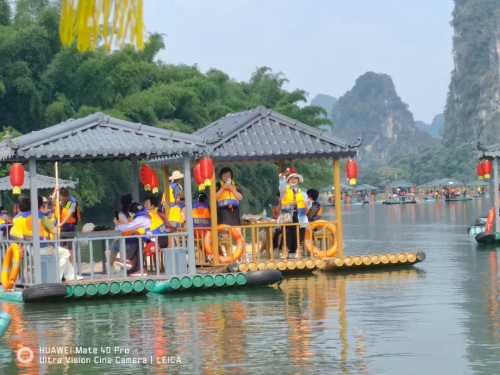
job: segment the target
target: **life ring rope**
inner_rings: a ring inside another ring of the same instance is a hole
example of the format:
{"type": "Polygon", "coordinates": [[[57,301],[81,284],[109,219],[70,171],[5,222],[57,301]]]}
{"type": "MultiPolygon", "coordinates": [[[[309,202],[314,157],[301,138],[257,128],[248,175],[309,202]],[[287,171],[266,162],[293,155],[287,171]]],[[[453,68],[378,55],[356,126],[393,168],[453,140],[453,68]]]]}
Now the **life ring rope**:
{"type": "MultiPolygon", "coordinates": [[[[219,259],[220,263],[225,263],[227,264],[237,260],[243,255],[244,249],[244,241],[242,235],[238,229],[228,225],[222,224],[217,227],[218,233],[223,232],[227,233],[231,232],[231,236],[236,240],[236,251],[230,256],[220,256],[219,259]]],[[[206,253],[210,259],[213,259],[212,231],[208,230],[203,241],[204,243],[204,248],[206,253]]]]}
{"type": "Polygon", "coordinates": [[[322,220],[318,220],[311,223],[308,229],[306,229],[304,240],[304,244],[309,253],[318,257],[333,257],[337,252],[337,243],[336,228],[334,224],[327,221],[322,220]],[[312,231],[317,228],[321,227],[325,230],[330,231],[332,236],[334,239],[333,245],[327,250],[322,250],[315,248],[312,239],[312,231]]]}
{"type": "Polygon", "coordinates": [[[13,288],[16,280],[19,273],[21,260],[21,254],[18,243],[14,243],[9,246],[3,261],[1,276],[2,287],[5,291],[13,288]]]}

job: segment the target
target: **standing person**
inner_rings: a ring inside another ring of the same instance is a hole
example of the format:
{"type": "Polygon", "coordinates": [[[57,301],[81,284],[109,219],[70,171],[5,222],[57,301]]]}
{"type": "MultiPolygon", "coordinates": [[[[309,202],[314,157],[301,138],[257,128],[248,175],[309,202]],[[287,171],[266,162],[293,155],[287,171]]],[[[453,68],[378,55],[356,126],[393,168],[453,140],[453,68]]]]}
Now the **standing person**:
{"type": "MultiPolygon", "coordinates": [[[[59,191],[60,201],[58,207],[56,210],[56,215],[59,215],[60,219],[60,223],[56,227],[61,229],[61,233],[65,233],[66,235],[61,234],[61,238],[74,238],[75,236],[76,226],[81,219],[79,207],[79,202],[72,196],[67,188],[60,188],[59,191]]],[[[67,247],[70,252],[71,256],[70,257],[72,264],[73,262],[72,242],[68,242],[60,245],[67,247]]]]}
{"type": "MultiPolygon", "coordinates": [[[[285,178],[284,174],[279,174],[279,187],[281,202],[281,213],[279,222],[281,218],[288,221],[290,214],[293,223],[307,224],[308,220],[306,212],[307,200],[307,195],[299,187],[299,182],[303,183],[303,177],[294,171],[285,178]]],[[[305,232],[305,225],[301,225],[299,231],[300,240],[297,236],[297,228],[294,226],[286,226],[286,245],[291,258],[297,258],[297,249],[298,249],[305,232]]]]}
{"type": "Polygon", "coordinates": [[[220,182],[217,182],[216,189],[217,213],[217,224],[225,224],[233,226],[241,226],[239,211],[240,202],[243,198],[241,191],[235,183],[233,179],[233,173],[231,169],[227,167],[221,169],[219,174],[220,182]]]}
{"type": "Polygon", "coordinates": [[[179,229],[182,225],[182,217],[181,213],[185,206],[184,202],[181,201],[181,197],[183,194],[183,188],[181,184],[182,180],[184,176],[180,171],[176,170],[172,174],[170,178],[169,191],[170,207],[168,219],[172,226],[179,229]]]}
{"type": "MultiPolygon", "coordinates": [[[[121,195],[120,202],[121,205],[120,210],[118,213],[118,224],[125,224],[131,222],[134,214],[130,212],[130,208],[133,201],[132,195],[129,193],[121,195]]],[[[120,251],[120,240],[115,240],[110,244],[109,265],[113,274],[115,271],[114,264],[118,255],[120,251]]],[[[122,232],[122,235],[126,236],[130,236],[136,233],[133,231],[122,232]]],[[[133,239],[126,239],[125,243],[129,242],[133,242],[133,239]]],[[[118,229],[115,227],[116,231],[118,229]]]]}
{"type": "MultiPolygon", "coordinates": [[[[59,261],[59,271],[60,279],[64,278],[67,282],[75,279],[74,267],[70,261],[70,252],[66,249],[57,245],[49,240],[53,239],[53,234],[57,234],[57,229],[46,215],[49,210],[46,203],[44,204],[42,197],[38,196],[38,204],[39,210],[37,214],[37,220],[39,228],[40,244],[40,254],[46,256],[55,254],[54,250],[57,249],[59,261]]],[[[25,198],[20,204],[19,206],[23,231],[24,240],[32,240],[33,220],[32,213],[30,209],[31,205],[30,198],[25,198]]],[[[76,275],[77,280],[83,279],[83,277],[76,275]]]]}

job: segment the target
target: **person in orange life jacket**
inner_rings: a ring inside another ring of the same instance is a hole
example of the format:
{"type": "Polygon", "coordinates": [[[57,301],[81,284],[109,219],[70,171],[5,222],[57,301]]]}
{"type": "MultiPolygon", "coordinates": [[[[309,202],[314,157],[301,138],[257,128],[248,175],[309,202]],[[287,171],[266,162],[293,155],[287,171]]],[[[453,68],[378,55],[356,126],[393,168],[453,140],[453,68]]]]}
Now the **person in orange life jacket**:
{"type": "MultiPolygon", "coordinates": [[[[74,238],[76,234],[75,231],[80,217],[79,202],[72,196],[67,188],[59,188],[59,195],[60,201],[56,215],[60,215],[60,224],[56,225],[56,227],[61,228],[61,238],[74,238]]],[[[69,249],[71,255],[70,259],[73,264],[72,242],[61,243],[61,245],[69,249]]],[[[56,191],[54,191],[52,199],[55,197],[56,191]]]]}
{"type": "Polygon", "coordinates": [[[311,204],[311,208],[310,209],[306,211],[309,222],[314,222],[312,221],[320,220],[322,215],[322,207],[318,200],[319,194],[318,190],[313,189],[309,189],[307,192],[307,199],[310,204],[311,204]]]}
{"type": "Polygon", "coordinates": [[[237,185],[233,182],[233,173],[231,169],[227,167],[221,169],[219,174],[220,182],[217,182],[216,187],[217,215],[217,224],[224,224],[234,226],[240,226],[241,224],[239,212],[239,203],[243,198],[241,191],[237,185]]]}
{"type": "Polygon", "coordinates": [[[299,182],[303,182],[303,177],[294,171],[295,172],[290,173],[287,178],[282,174],[279,175],[279,187],[281,202],[281,213],[288,213],[292,214],[293,223],[298,223],[302,224],[299,231],[300,241],[297,237],[297,231],[295,226],[286,226],[286,244],[291,257],[296,257],[298,248],[303,239],[308,220],[306,212],[306,209],[311,207],[310,203],[307,203],[307,195],[299,187],[299,182]]]}
{"type": "MultiPolygon", "coordinates": [[[[130,208],[133,201],[132,195],[129,193],[122,195],[120,199],[120,210],[118,214],[118,224],[125,224],[131,221],[134,215],[130,213],[130,208]]],[[[114,264],[118,255],[120,251],[120,240],[116,240],[111,243],[109,251],[109,266],[111,267],[111,271],[114,272],[114,264]]],[[[136,233],[133,231],[123,233],[123,235],[132,235],[136,233]]],[[[132,240],[134,239],[126,239],[126,242],[132,240]]]]}
{"type": "MultiPolygon", "coordinates": [[[[57,229],[46,215],[49,210],[47,207],[47,203],[44,204],[42,197],[38,196],[38,206],[39,208],[37,221],[38,221],[40,241],[40,254],[46,256],[55,255],[54,250],[57,249],[59,261],[59,274],[62,281],[63,276],[66,281],[71,281],[75,279],[75,272],[73,266],[70,261],[70,252],[66,249],[50,241],[52,234],[57,234],[57,229]]],[[[31,210],[30,211],[31,203],[30,198],[25,198],[20,204],[21,217],[24,218],[23,233],[25,240],[32,240],[32,229],[34,225],[31,210]]],[[[84,278],[80,276],[76,276],[79,281],[84,278]]]]}

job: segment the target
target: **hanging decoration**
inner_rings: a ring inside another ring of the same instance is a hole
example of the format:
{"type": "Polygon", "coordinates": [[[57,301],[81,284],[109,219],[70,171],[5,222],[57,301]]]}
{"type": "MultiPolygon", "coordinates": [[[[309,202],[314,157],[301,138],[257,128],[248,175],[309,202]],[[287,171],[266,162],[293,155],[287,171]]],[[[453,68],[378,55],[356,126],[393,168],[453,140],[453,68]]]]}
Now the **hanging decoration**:
{"type": "Polygon", "coordinates": [[[145,191],[150,191],[151,189],[152,176],[153,172],[152,168],[148,165],[142,165],[140,169],[140,178],[141,182],[144,186],[145,191]]]}
{"type": "Polygon", "coordinates": [[[143,0],[63,0],[62,4],[59,29],[60,39],[63,45],[71,46],[75,40],[78,51],[83,52],[90,50],[95,50],[98,41],[102,40],[106,49],[110,50],[112,46],[122,49],[127,42],[139,50],[144,50],[145,27],[143,21],[143,0]]]}
{"type": "Polygon", "coordinates": [[[209,157],[204,157],[200,162],[200,173],[203,180],[211,179],[213,176],[214,167],[213,162],[209,157]]]}
{"type": "Polygon", "coordinates": [[[346,168],[346,175],[349,180],[350,185],[355,185],[358,171],[357,173],[357,164],[353,159],[352,161],[351,159],[347,161],[346,168]]]}
{"type": "Polygon", "coordinates": [[[480,180],[482,180],[485,173],[484,172],[484,165],[483,163],[479,163],[477,166],[477,173],[479,177],[480,180]]]}
{"type": "Polygon", "coordinates": [[[24,183],[24,175],[25,171],[23,166],[19,163],[15,163],[10,166],[9,176],[10,182],[13,187],[13,194],[20,194],[21,192],[21,188],[24,183]]]}
{"type": "Polygon", "coordinates": [[[204,180],[201,175],[200,166],[199,164],[195,166],[193,172],[194,170],[194,178],[197,185],[199,185],[203,184],[204,180]]]}
{"type": "Polygon", "coordinates": [[[157,173],[154,171],[153,170],[152,175],[150,186],[152,190],[152,193],[158,193],[159,181],[157,173]]]}
{"type": "Polygon", "coordinates": [[[484,177],[487,179],[489,179],[492,171],[492,165],[491,161],[487,159],[483,163],[483,167],[484,177]]]}

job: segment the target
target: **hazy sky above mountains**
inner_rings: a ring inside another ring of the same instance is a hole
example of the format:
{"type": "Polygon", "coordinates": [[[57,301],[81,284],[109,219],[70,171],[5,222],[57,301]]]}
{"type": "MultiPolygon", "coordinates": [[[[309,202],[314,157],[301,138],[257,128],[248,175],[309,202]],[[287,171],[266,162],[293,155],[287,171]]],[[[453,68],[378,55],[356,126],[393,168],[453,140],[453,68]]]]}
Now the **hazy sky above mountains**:
{"type": "Polygon", "coordinates": [[[399,96],[408,104],[416,119],[430,123],[435,114],[443,112],[451,73],[453,67],[451,14],[453,7],[453,0],[255,0],[146,0],[145,5],[145,21],[147,30],[166,34],[166,49],[158,55],[161,60],[171,63],[197,64],[203,73],[212,67],[222,70],[238,81],[248,80],[256,67],[269,66],[276,72],[283,71],[290,81],[285,88],[291,90],[298,88],[308,91],[310,100],[319,93],[329,94],[338,98],[354,85],[356,78],[367,71],[392,75],[399,96]]]}

